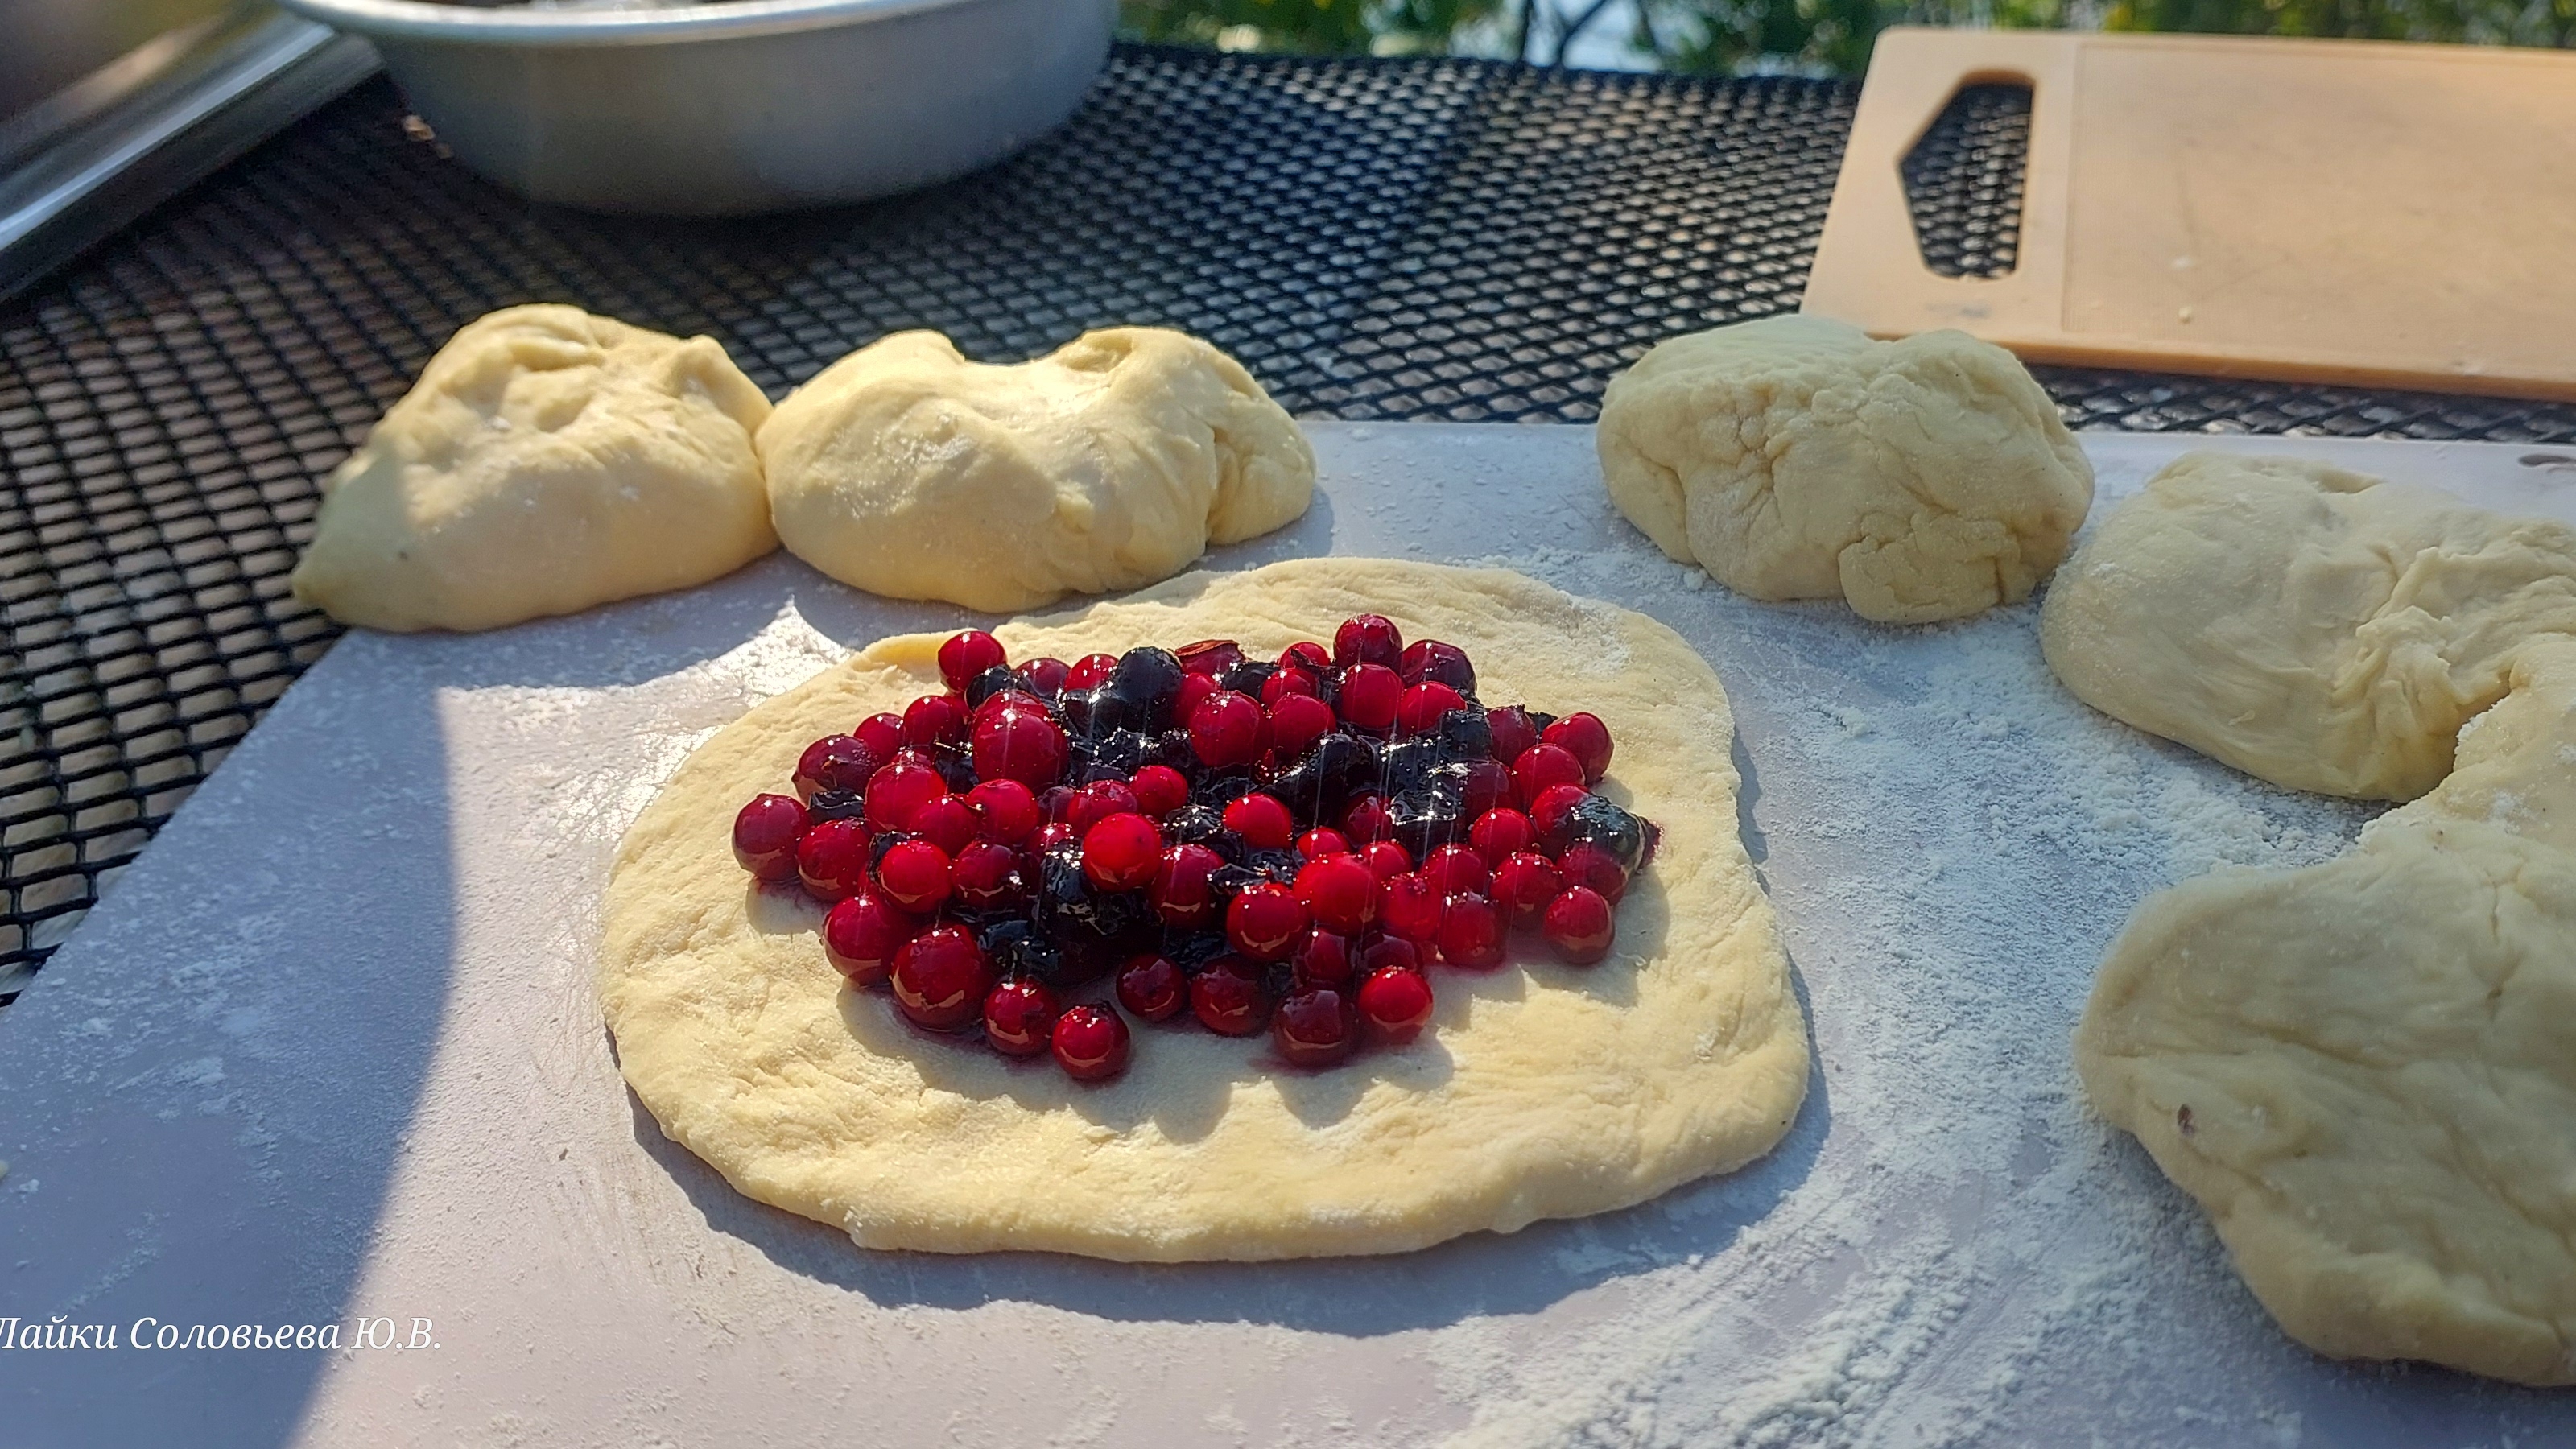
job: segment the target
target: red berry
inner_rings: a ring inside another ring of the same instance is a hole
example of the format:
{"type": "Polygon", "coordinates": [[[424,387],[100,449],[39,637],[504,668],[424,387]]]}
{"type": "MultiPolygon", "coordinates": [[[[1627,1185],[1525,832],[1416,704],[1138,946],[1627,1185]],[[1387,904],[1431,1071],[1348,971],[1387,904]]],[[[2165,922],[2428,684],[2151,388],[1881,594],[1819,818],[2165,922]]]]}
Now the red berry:
{"type": "Polygon", "coordinates": [[[982,1014],[986,1039],[994,1048],[1012,1056],[1032,1056],[1048,1049],[1059,1010],[1055,993],[1043,983],[1031,977],[1009,977],[994,985],[984,999],[982,1014]]]}
{"type": "Polygon", "coordinates": [[[1095,825],[1113,815],[1141,813],[1140,802],[1130,786],[1118,780],[1095,780],[1076,791],[1067,806],[1063,819],[1079,837],[1085,837],[1095,825]]]}
{"type": "Polygon", "coordinates": [[[1436,937],[1442,913],[1442,897],[1419,873],[1408,873],[1381,882],[1378,916],[1389,932],[1419,943],[1432,942],[1436,937]]]}
{"type": "Polygon", "coordinates": [[[1163,841],[1155,825],[1142,814],[1130,812],[1108,815],[1083,834],[1082,863],[1085,876],[1104,891],[1140,890],[1153,880],[1161,863],[1163,841]]]}
{"type": "Polygon", "coordinates": [[[1319,674],[1334,663],[1328,650],[1322,645],[1313,641],[1302,641],[1289,645],[1275,661],[1278,669],[1297,668],[1319,674]]]}
{"type": "Polygon", "coordinates": [[[1466,762],[1459,767],[1458,779],[1462,811],[1465,818],[1472,819],[1496,808],[1515,804],[1514,784],[1506,766],[1489,758],[1466,762]]]}
{"type": "Polygon", "coordinates": [[[977,816],[963,797],[944,795],[928,802],[915,811],[910,829],[953,857],[977,836],[977,816]]]}
{"type": "Polygon", "coordinates": [[[924,932],[898,950],[892,963],[891,984],[896,1003],[908,1018],[927,1028],[946,1031],[977,1020],[994,975],[980,946],[969,932],[958,926],[942,926],[924,932]]]}
{"type": "Polygon", "coordinates": [[[1042,821],[1035,795],[1027,785],[1009,778],[984,779],[966,794],[963,800],[976,817],[977,834],[987,839],[1014,846],[1024,842],[1042,821]]]}
{"type": "Polygon", "coordinates": [[[1594,890],[1578,885],[1561,892],[1544,910],[1541,931],[1560,957],[1572,964],[1587,965],[1600,961],[1608,952],[1614,939],[1615,925],[1611,902],[1594,890]]]}
{"type": "Polygon", "coordinates": [[[1359,796],[1346,808],[1341,827],[1347,839],[1364,842],[1387,841],[1392,834],[1393,820],[1382,796],[1372,794],[1359,796]]]}
{"type": "Polygon", "coordinates": [[[1230,768],[1249,764],[1258,756],[1264,716],[1259,706],[1250,696],[1222,690],[1203,699],[1188,719],[1187,726],[1193,753],[1210,768],[1230,768]]]}
{"type": "Polygon", "coordinates": [[[1381,839],[1369,842],[1357,854],[1376,879],[1383,881],[1408,872],[1414,868],[1414,860],[1399,842],[1381,839]]]}
{"type": "Polygon", "coordinates": [[[1294,894],[1316,925],[1341,934],[1355,934],[1376,918],[1378,889],[1377,879],[1360,860],[1343,855],[1311,860],[1301,868],[1295,879],[1294,894]]]}
{"type": "Polygon", "coordinates": [[[1312,860],[1331,855],[1350,854],[1350,845],[1339,831],[1320,827],[1296,837],[1295,848],[1304,859],[1312,860]]]}
{"type": "Polygon", "coordinates": [[[1397,733],[1402,737],[1434,732],[1447,712],[1467,707],[1464,698],[1446,684],[1426,683],[1406,689],[1399,698],[1396,720],[1397,733]]]}
{"type": "Polygon", "coordinates": [[[1382,616],[1371,614],[1348,619],[1336,629],[1333,646],[1333,662],[1344,667],[1364,663],[1392,668],[1400,662],[1404,649],[1401,633],[1391,621],[1382,616]]]}
{"type": "Polygon", "coordinates": [[[927,751],[940,743],[963,742],[971,719],[961,699],[945,695],[925,695],[916,699],[904,712],[902,731],[904,744],[927,751]]]}
{"type": "Polygon", "coordinates": [[[902,717],[891,712],[870,716],[851,732],[868,751],[882,760],[890,760],[902,744],[902,717]]]}
{"type": "Polygon", "coordinates": [[[1270,747],[1286,760],[1301,757],[1319,739],[1334,729],[1337,720],[1331,707],[1318,698],[1303,694],[1286,694],[1271,704],[1268,713],[1270,747]]]}
{"type": "Polygon", "coordinates": [[[1436,939],[1443,960],[1468,969],[1488,969],[1500,965],[1504,958],[1505,928],[1499,912],[1490,900],[1478,893],[1453,894],[1445,904],[1436,939]]]}
{"type": "Polygon", "coordinates": [[[1557,746],[1542,743],[1523,752],[1510,768],[1518,798],[1525,808],[1534,802],[1540,792],[1551,785],[1566,784],[1582,785],[1582,766],[1572,754],[1557,746]]]}
{"type": "Polygon", "coordinates": [[[953,886],[951,858],[942,849],[924,839],[899,842],[886,850],[876,866],[880,891],[896,906],[917,914],[930,914],[947,901],[953,886]]]}
{"type": "Polygon", "coordinates": [[[1579,841],[1566,847],[1557,858],[1557,867],[1568,887],[1586,887],[1614,904],[1623,898],[1628,882],[1628,874],[1617,858],[1606,849],[1588,841],[1579,841]]]}
{"type": "Polygon", "coordinates": [[[1379,932],[1372,932],[1364,940],[1358,955],[1359,970],[1364,975],[1392,966],[1417,971],[1422,965],[1422,953],[1415,943],[1404,938],[1379,932]]]}
{"type": "Polygon", "coordinates": [[[1613,743],[1606,726],[1595,714],[1580,712],[1551,723],[1542,733],[1542,742],[1564,748],[1580,762],[1585,783],[1597,783],[1607,771],[1613,752],[1613,743]]]}
{"type": "Polygon", "coordinates": [[[1555,784],[1543,788],[1529,803],[1529,816],[1537,840],[1549,849],[1561,848],[1566,842],[1564,832],[1576,807],[1589,797],[1589,792],[1578,784],[1555,784]]]}
{"type": "Polygon", "coordinates": [[[1470,829],[1469,839],[1472,847],[1490,866],[1498,865],[1508,855],[1530,849],[1536,838],[1530,819],[1520,811],[1507,808],[1488,809],[1476,818],[1470,829]]]}
{"type": "Polygon", "coordinates": [[[1244,888],[1226,908],[1226,937],[1235,950],[1258,962],[1278,962],[1287,956],[1308,928],[1309,915],[1290,887],[1262,880],[1244,888]]]}
{"type": "Polygon", "coordinates": [[[1047,714],[1048,706],[1035,695],[1016,688],[1007,688],[995,692],[974,708],[970,717],[970,728],[981,725],[987,717],[1005,712],[1047,714]]]}
{"type": "Polygon", "coordinates": [[[1342,718],[1360,731],[1383,735],[1394,727],[1405,686],[1393,670],[1377,664],[1361,664],[1346,670],[1341,684],[1339,707],[1342,718]]]}
{"type": "Polygon", "coordinates": [[[895,954],[921,930],[921,923],[874,892],[861,892],[835,903],[825,917],[822,935],[827,960],[855,986],[869,986],[887,979],[895,954]]]}
{"type": "Polygon", "coordinates": [[[1407,645],[1397,666],[1400,677],[1409,686],[1430,682],[1441,683],[1463,693],[1473,693],[1475,680],[1472,666],[1465,651],[1453,645],[1437,641],[1423,640],[1407,645]]]}
{"type": "Polygon", "coordinates": [[[1175,700],[1173,718],[1186,724],[1201,703],[1214,694],[1220,692],[1223,686],[1215,676],[1190,673],[1183,676],[1175,700]]]}
{"type": "Polygon", "coordinates": [[[1419,871],[1437,893],[1444,897],[1465,893],[1483,894],[1489,883],[1490,873],[1482,857],[1469,847],[1451,844],[1437,847],[1425,859],[1419,871]]]}
{"type": "Polygon", "coordinates": [[[1083,1003],[1067,1008],[1056,1019],[1051,1039],[1052,1054],[1067,1074],[1080,1081],[1102,1081],[1121,1075],[1130,1062],[1130,1035],[1124,1020],[1114,1010],[1097,1004],[1083,1003]]]}
{"type": "Polygon", "coordinates": [[[1266,707],[1272,706],[1282,699],[1290,697],[1316,697],[1320,703],[1320,685],[1315,674],[1300,668],[1280,668],[1263,682],[1260,693],[1260,702],[1266,707]]]}
{"type": "Polygon", "coordinates": [[[1268,793],[1255,791],[1238,798],[1227,806],[1222,817],[1224,828],[1240,837],[1249,846],[1259,849],[1288,849],[1295,837],[1295,823],[1285,805],[1268,793]]]}
{"type": "Polygon", "coordinates": [[[1540,742],[1538,725],[1525,708],[1516,705],[1489,710],[1487,716],[1492,742],[1490,751],[1492,758],[1507,765],[1540,742]]]}
{"type": "Polygon", "coordinates": [[[1131,778],[1130,785],[1140,813],[1158,821],[1188,803],[1189,782],[1180,772],[1162,765],[1147,765],[1138,769],[1131,778]]]}
{"type": "Polygon", "coordinates": [[[942,677],[950,689],[962,691],[970,681],[987,670],[1007,663],[1007,655],[1002,645],[991,634],[978,630],[970,630],[953,635],[941,645],[937,653],[937,661],[942,677]]]}
{"type": "Polygon", "coordinates": [[[1094,689],[1109,679],[1118,662],[1117,656],[1104,653],[1094,653],[1083,657],[1071,666],[1063,685],[1065,691],[1085,691],[1094,689]]]}
{"type": "Polygon", "coordinates": [[[869,832],[858,821],[843,819],[822,821],[805,831],[797,843],[794,859],[796,871],[806,890],[818,900],[836,901],[861,890],[867,882],[869,859],[869,832]]]}
{"type": "Polygon", "coordinates": [[[885,757],[871,750],[862,742],[851,735],[829,735],[812,743],[802,754],[792,778],[798,798],[808,803],[818,790],[849,791],[863,790],[869,778],[884,762],[885,757]]]}
{"type": "Polygon", "coordinates": [[[1143,1021],[1158,1022],[1171,1018],[1188,1005],[1189,980],[1169,958],[1150,952],[1131,957],[1120,969],[1115,981],[1115,992],[1120,1005],[1143,1021]]]}
{"type": "Polygon", "coordinates": [[[953,897],[967,909],[980,911],[1001,908],[1021,898],[1025,883],[1018,871],[1019,855],[1011,846],[990,840],[973,840],[952,859],[951,884],[953,897]]]}
{"type": "Polygon", "coordinates": [[[1033,693],[1044,699],[1053,700],[1060,696],[1066,685],[1071,667],[1058,658],[1042,657],[1024,662],[1017,671],[1033,693]]]}
{"type": "Polygon", "coordinates": [[[1492,898],[1511,914],[1515,923],[1525,926],[1536,924],[1540,913],[1563,888],[1563,880],[1555,865],[1544,856],[1532,851],[1520,851],[1507,856],[1494,867],[1491,889],[1492,898]]]}
{"type": "Polygon", "coordinates": [[[1274,1043],[1281,1055],[1293,1065],[1308,1068],[1327,1067],[1347,1056],[1355,1043],[1352,1015],[1345,992],[1331,987],[1316,986],[1294,992],[1281,1002],[1272,1019],[1274,1043]]]}
{"type": "Polygon", "coordinates": [[[1429,982],[1418,970],[1390,964],[1372,971],[1362,982],[1357,993],[1358,1014],[1372,1035],[1391,1045],[1401,1045],[1414,1039],[1431,1018],[1435,1002],[1429,982]]]}
{"type": "Polygon", "coordinates": [[[1268,1002],[1258,981],[1256,968],[1238,957],[1222,955],[1210,960],[1190,981],[1189,1000],[1193,1015],[1210,1030],[1229,1036],[1246,1036],[1261,1029],[1268,1002]]]}
{"type": "Polygon", "coordinates": [[[1167,847],[1152,880],[1146,888],[1148,901],[1164,925],[1183,929],[1200,928],[1214,921],[1219,905],[1209,877],[1225,864],[1223,857],[1206,845],[1191,843],[1167,847]]]}
{"type": "Polygon", "coordinates": [[[867,785],[865,812],[867,823],[873,830],[909,830],[914,814],[929,802],[948,794],[947,783],[935,768],[912,760],[899,758],[878,770],[867,785]]]}
{"type": "Polygon", "coordinates": [[[971,756],[979,781],[1010,780],[1035,791],[1053,786],[1062,776],[1069,753],[1069,744],[1063,728],[1042,709],[1006,707],[979,715],[973,726],[971,756]]]}
{"type": "Polygon", "coordinates": [[[1323,929],[1315,929],[1308,931],[1289,958],[1294,980],[1303,985],[1340,985],[1350,980],[1355,973],[1355,954],[1351,939],[1346,935],[1323,929]]]}
{"type": "Polygon", "coordinates": [[[1183,646],[1174,652],[1186,673],[1204,675],[1226,673],[1244,661],[1245,655],[1240,646],[1233,640],[1201,640],[1183,646]]]}
{"type": "Polygon", "coordinates": [[[797,874],[796,846],[807,825],[807,811],[795,798],[774,794],[761,794],[742,807],[734,821],[731,839],[735,858],[741,867],[763,881],[783,881],[797,874]]]}
{"type": "Polygon", "coordinates": [[[1070,825],[1060,821],[1050,821],[1033,832],[1025,849],[1026,853],[1032,857],[1040,856],[1060,844],[1078,841],[1078,837],[1070,825]]]}

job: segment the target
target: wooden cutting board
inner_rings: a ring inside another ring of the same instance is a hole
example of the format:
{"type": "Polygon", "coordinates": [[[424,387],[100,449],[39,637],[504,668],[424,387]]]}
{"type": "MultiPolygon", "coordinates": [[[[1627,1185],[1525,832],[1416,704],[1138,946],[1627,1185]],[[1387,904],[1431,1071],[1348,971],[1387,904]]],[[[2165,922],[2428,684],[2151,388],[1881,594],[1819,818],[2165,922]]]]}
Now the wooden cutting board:
{"type": "Polygon", "coordinates": [[[2034,360],[2576,400],[2576,54],[2496,48],[2234,38],[1897,29],[1878,40],[1803,307],[1889,337],[1954,326],[2034,360]],[[1900,173],[1902,161],[1961,86],[2018,79],[2032,86],[2033,109],[2016,270],[2001,279],[1942,278],[1921,263],[1900,173]]]}

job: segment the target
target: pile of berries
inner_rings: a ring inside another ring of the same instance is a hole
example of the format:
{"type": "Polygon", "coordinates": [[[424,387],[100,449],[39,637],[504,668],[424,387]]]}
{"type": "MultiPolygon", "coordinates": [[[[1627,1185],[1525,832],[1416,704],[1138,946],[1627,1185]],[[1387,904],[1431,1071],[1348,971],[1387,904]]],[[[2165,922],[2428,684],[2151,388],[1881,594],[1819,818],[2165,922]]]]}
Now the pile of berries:
{"type": "Polygon", "coordinates": [[[980,1032],[995,1049],[1020,1057],[1049,1053],[1078,1080],[1117,1076],[1131,1053],[1125,1014],[1154,1023],[1188,1014],[1223,1035],[1271,1034],[1281,1056],[1297,1066],[1329,1066],[1369,1039],[1411,1041],[1433,1014],[1429,964],[1492,970],[1518,927],[1573,964],[1598,962],[1613,944],[1614,907],[1654,849],[1655,828],[1592,791],[1611,762],[1612,739],[1599,718],[1480,705],[1468,654],[1436,640],[1405,643],[1389,619],[1367,614],[1341,624],[1330,648],[1307,641],[1260,662],[1229,640],[1011,665],[997,639],[977,630],[952,636],[937,654],[947,689],[813,743],[796,766],[793,795],[763,794],[743,807],[732,826],[736,859],[763,882],[791,882],[831,905],[821,933],[828,958],[856,987],[887,983],[901,1012],[925,1029],[980,1032]],[[1116,1004],[1071,997],[1106,977],[1116,1004]]]}

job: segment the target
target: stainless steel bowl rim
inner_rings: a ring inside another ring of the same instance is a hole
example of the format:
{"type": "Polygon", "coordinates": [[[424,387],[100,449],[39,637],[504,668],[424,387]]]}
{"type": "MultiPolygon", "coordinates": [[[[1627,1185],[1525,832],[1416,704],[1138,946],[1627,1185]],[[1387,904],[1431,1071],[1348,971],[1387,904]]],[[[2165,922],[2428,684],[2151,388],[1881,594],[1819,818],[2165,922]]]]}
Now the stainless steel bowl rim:
{"type": "Polygon", "coordinates": [[[973,0],[742,0],[647,10],[577,10],[488,7],[417,0],[276,0],[284,8],[332,27],[371,36],[468,45],[547,47],[612,46],[769,35],[852,24],[977,3],[973,0]]]}

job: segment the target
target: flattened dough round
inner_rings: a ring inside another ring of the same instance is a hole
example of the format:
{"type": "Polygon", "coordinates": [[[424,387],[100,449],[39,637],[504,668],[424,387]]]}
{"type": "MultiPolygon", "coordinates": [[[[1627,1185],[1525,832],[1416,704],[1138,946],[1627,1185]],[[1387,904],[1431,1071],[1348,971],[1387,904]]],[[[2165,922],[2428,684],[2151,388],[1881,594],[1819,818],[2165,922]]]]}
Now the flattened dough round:
{"type": "Polygon", "coordinates": [[[2042,612],[2042,650],[2059,680],[2093,708],[2283,786],[2357,798],[2413,800],[2449,773],[2458,729],[2502,695],[2513,657],[2533,639],[2576,634],[2576,531],[2555,522],[2494,514],[2431,490],[2391,483],[2304,460],[2188,453],[2112,512],[2053,582],[2042,612]]]}
{"type": "Polygon", "coordinates": [[[706,582],[776,548],[752,436],[771,412],[768,400],[711,338],[682,340],[553,303],[497,310],[461,328],[328,483],[314,539],[291,578],[294,593],[343,622],[394,631],[487,629],[706,582]]]}
{"type": "Polygon", "coordinates": [[[1808,1047],[1771,909],[1738,837],[1731,716],[1715,675],[1679,637],[1647,617],[1570,597],[1513,573],[1336,558],[1179,579],[1134,597],[996,630],[1016,658],[1229,636],[1264,654],[1367,610],[1471,650],[1487,695],[1601,714],[1619,743],[1608,793],[1662,825],[1659,852],[1620,908],[1618,951],[1590,970],[1519,961],[1491,974],[1436,968],[1436,1026],[1415,1044],[1314,1074],[1284,1069],[1261,1040],[1223,1039],[1193,1028],[1140,1027],[1134,1066],[1118,1082],[1086,1089],[1052,1068],[921,1036],[900,1023],[885,994],[845,990],[815,941],[819,912],[800,898],[755,892],[729,857],[728,824],[740,802],[785,780],[805,742],[937,686],[934,636],[892,638],[745,715],[695,752],[623,841],[608,889],[599,988],[627,1081],[665,1128],[750,1197],[845,1228],[861,1246],[957,1252],[1034,1248],[1125,1260],[1261,1259],[1406,1251],[1464,1233],[1619,1208],[1759,1157],[1785,1133],[1805,1092],[1808,1047]]]}
{"type": "Polygon", "coordinates": [[[938,332],[901,332],[842,358],[783,401],[758,438],[778,533],[789,550],[840,581],[890,598],[940,599],[995,613],[1038,607],[1071,594],[1128,590],[1172,576],[1215,543],[1234,543],[1278,528],[1307,511],[1316,471],[1311,449],[1293,421],[1237,362],[1204,341],[1168,329],[1118,328],[1088,333],[1046,357],[1010,367],[970,363],[938,332]]]}
{"type": "Polygon", "coordinates": [[[2458,771],[2425,798],[2382,817],[2342,857],[2297,871],[2229,870],[2186,882],[2143,902],[2111,950],[2077,1034],[2076,1063],[2092,1101],[2204,1207],[2253,1293],[2291,1335],[2328,1356],[2426,1360],[2535,1386],[2576,1383],[2576,768],[2576,646],[2560,641],[2528,649],[2510,669],[2510,692],[2461,738],[2458,771]]]}
{"type": "Polygon", "coordinates": [[[2009,352],[1956,331],[1932,331],[1889,344],[1829,318],[1795,315],[1739,324],[1662,342],[1607,388],[1596,440],[1612,501],[1673,559],[1699,563],[1728,588],[1761,600],[1843,598],[1865,618],[1906,624],[1962,617],[2024,598],[2062,559],[2092,500],[2092,468],[2045,394],[2009,352]]]}

